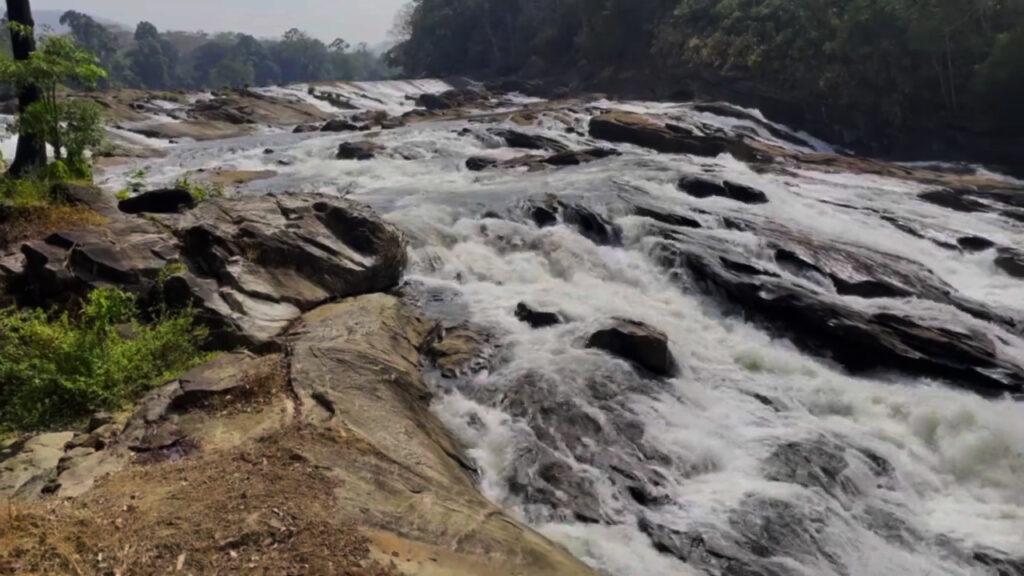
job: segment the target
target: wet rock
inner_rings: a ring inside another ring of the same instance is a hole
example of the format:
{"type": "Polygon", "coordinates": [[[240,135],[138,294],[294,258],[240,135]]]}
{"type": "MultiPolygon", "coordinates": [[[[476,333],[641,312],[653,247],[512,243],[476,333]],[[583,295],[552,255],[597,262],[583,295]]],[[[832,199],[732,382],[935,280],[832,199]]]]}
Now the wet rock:
{"type": "Polygon", "coordinates": [[[748,186],[728,181],[718,181],[692,176],[684,176],[678,183],[678,188],[688,194],[697,198],[708,198],[714,196],[725,198],[748,204],[766,204],[769,200],[765,193],[748,186]]]}
{"type": "Polygon", "coordinates": [[[122,200],[118,203],[118,210],[128,214],[165,214],[180,213],[196,207],[196,200],[188,190],[179,188],[168,188],[144,192],[133,197],[122,200]]]}
{"type": "Polygon", "coordinates": [[[599,349],[634,363],[655,375],[664,376],[676,375],[677,364],[668,346],[668,338],[663,332],[640,322],[625,320],[617,320],[613,326],[596,332],[589,337],[586,344],[588,348],[599,349]]]}
{"type": "Polygon", "coordinates": [[[965,192],[947,189],[926,192],[919,195],[920,199],[942,207],[961,212],[973,213],[978,212],[986,212],[990,210],[988,205],[973,198],[965,192]]]}
{"type": "Polygon", "coordinates": [[[518,459],[512,473],[506,480],[511,494],[523,500],[526,505],[541,504],[556,510],[568,512],[572,516],[564,519],[587,523],[601,523],[608,520],[602,510],[593,481],[586,476],[579,473],[567,462],[549,453],[533,457],[538,461],[532,461],[529,457],[518,459]]]}
{"type": "Polygon", "coordinates": [[[957,243],[960,248],[968,252],[980,252],[988,250],[997,246],[994,242],[986,238],[978,236],[966,236],[958,239],[957,243]]]}
{"type": "Polygon", "coordinates": [[[324,132],[343,132],[360,131],[363,127],[345,119],[336,118],[328,121],[318,130],[324,132]]]}
{"type": "Polygon", "coordinates": [[[621,155],[620,151],[610,148],[598,148],[589,148],[581,150],[567,151],[555,154],[544,159],[543,163],[554,166],[574,166],[588,163],[602,159],[621,155]]]}
{"type": "Polygon", "coordinates": [[[831,550],[831,546],[825,540],[827,534],[823,528],[827,525],[826,510],[811,506],[803,507],[793,502],[759,495],[747,497],[730,515],[729,520],[739,539],[736,543],[751,555],[750,563],[759,569],[772,566],[771,559],[782,556],[812,559],[839,568],[841,574],[843,563],[831,550]]]}
{"type": "Polygon", "coordinates": [[[489,368],[489,360],[494,351],[489,335],[483,330],[468,324],[460,324],[455,326],[447,327],[440,325],[435,328],[427,340],[425,354],[445,378],[456,378],[480,372],[489,368]]]}
{"type": "Polygon", "coordinates": [[[565,144],[555,139],[540,135],[527,133],[515,130],[507,129],[494,129],[491,133],[504,140],[508,146],[515,148],[521,148],[535,150],[546,150],[557,153],[565,153],[569,151],[569,147],[565,144]]]}
{"type": "Polygon", "coordinates": [[[995,261],[996,266],[1011,276],[1017,278],[1024,278],[1024,252],[1011,249],[1001,249],[998,256],[995,261]]]}
{"type": "Polygon", "coordinates": [[[564,323],[561,315],[555,312],[537,310],[525,302],[521,302],[517,306],[515,313],[517,319],[528,324],[533,328],[539,329],[558,325],[564,323]]]}
{"type": "Polygon", "coordinates": [[[466,167],[471,171],[482,171],[499,166],[499,161],[494,159],[482,157],[472,157],[466,160],[466,167]]]}
{"type": "Polygon", "coordinates": [[[343,160],[357,160],[362,161],[371,160],[376,157],[376,154],[384,149],[384,147],[374,142],[366,141],[358,142],[345,142],[340,144],[336,153],[336,159],[343,160]]]}
{"type": "MultiPolygon", "coordinates": [[[[297,411],[306,425],[324,431],[320,436],[328,440],[305,452],[318,469],[323,469],[347,488],[334,493],[342,517],[368,526],[401,543],[416,542],[415,547],[438,551],[434,565],[440,573],[557,576],[579,576],[592,573],[563,550],[517,523],[485,500],[476,489],[472,464],[429,408],[431,392],[422,379],[419,349],[429,337],[431,325],[391,296],[370,295],[326,306],[306,315],[291,347],[291,383],[301,408],[297,411]],[[335,441],[358,430],[353,440],[335,441]],[[472,530],[453,530],[452,526],[473,526],[472,530]],[[474,566],[467,571],[452,566],[474,566]]],[[[552,468],[546,476],[557,483],[562,471],[552,468]]]]}
{"type": "Polygon", "coordinates": [[[582,235],[596,244],[604,246],[622,246],[622,229],[617,225],[612,223],[603,216],[584,206],[577,204],[558,203],[561,209],[562,220],[565,224],[574,228],[582,235]]]}
{"type": "Polygon", "coordinates": [[[699,229],[703,227],[701,223],[696,219],[653,207],[641,206],[638,205],[634,207],[634,214],[638,216],[645,217],[668,225],[695,229],[699,229]]]}
{"type": "Polygon", "coordinates": [[[322,131],[321,130],[321,126],[317,124],[303,124],[297,126],[293,129],[293,133],[298,134],[318,132],[322,131]]]}
{"type": "Polygon", "coordinates": [[[844,446],[822,439],[806,441],[791,442],[778,446],[765,462],[765,479],[796,484],[808,488],[817,488],[835,497],[843,495],[857,495],[858,491],[855,484],[844,475],[849,467],[844,446]]]}
{"type": "Polygon", "coordinates": [[[715,157],[728,151],[728,146],[723,142],[713,138],[693,135],[657,122],[640,115],[621,112],[609,112],[590,119],[589,132],[591,137],[608,141],[628,143],[666,153],[679,153],[710,157],[715,157]]]}
{"type": "Polygon", "coordinates": [[[417,105],[431,111],[444,111],[483,103],[490,99],[490,94],[482,88],[468,87],[459,89],[452,89],[439,94],[426,93],[418,96],[416,100],[417,105]]]}
{"type": "MultiPolygon", "coordinates": [[[[723,257],[734,262],[745,262],[756,267],[748,255],[713,237],[699,235],[699,231],[677,229],[674,240],[667,240],[656,252],[656,258],[671,269],[684,269],[698,287],[742,309],[747,315],[777,333],[791,337],[797,345],[813,353],[827,355],[853,372],[888,369],[940,377],[988,394],[1024,391],[1024,369],[1017,360],[1004,356],[990,336],[965,323],[917,316],[912,313],[874,312],[844,300],[819,283],[800,283],[781,276],[746,274],[724,263],[723,257]]],[[[826,274],[841,287],[856,286],[888,290],[897,286],[900,293],[910,291],[915,296],[948,305],[1016,331],[1014,319],[961,297],[930,272],[914,263],[875,252],[831,244],[820,245],[761,225],[757,233],[782,250],[782,244],[801,262],[826,274]]]]}

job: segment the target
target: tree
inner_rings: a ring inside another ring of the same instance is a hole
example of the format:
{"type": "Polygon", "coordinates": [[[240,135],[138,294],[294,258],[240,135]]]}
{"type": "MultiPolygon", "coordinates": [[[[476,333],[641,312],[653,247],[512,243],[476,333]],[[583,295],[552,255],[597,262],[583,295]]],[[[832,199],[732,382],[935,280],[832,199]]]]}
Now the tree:
{"type": "Polygon", "coordinates": [[[94,55],[82,49],[69,37],[54,36],[44,39],[39,49],[23,60],[0,60],[0,80],[19,87],[34,86],[39,90],[39,99],[20,112],[16,128],[20,134],[27,134],[52,146],[56,161],[77,176],[88,174],[88,169],[85,154],[88,149],[99,144],[103,134],[100,113],[95,103],[61,98],[61,88],[70,83],[91,87],[107,76],[94,55]]]}
{"type": "Polygon", "coordinates": [[[152,89],[162,89],[171,87],[175,79],[179,55],[177,49],[169,42],[163,39],[155,26],[148,22],[141,22],[137,27],[134,36],[137,46],[128,54],[129,66],[131,71],[144,87],[152,89]]]}
{"type": "MultiPolygon", "coordinates": [[[[17,61],[27,61],[36,49],[33,19],[29,0],[7,0],[7,7],[13,55],[17,61]]],[[[15,158],[9,169],[11,176],[20,176],[46,165],[46,151],[45,142],[36,135],[26,131],[20,132],[15,158]]],[[[43,97],[39,85],[29,82],[24,84],[19,84],[18,103],[19,113],[23,114],[43,97]]]]}
{"type": "Polygon", "coordinates": [[[60,23],[69,27],[74,38],[78,45],[96,55],[103,66],[109,68],[120,47],[118,38],[107,28],[86,14],[74,11],[67,11],[60,17],[60,23]]]}

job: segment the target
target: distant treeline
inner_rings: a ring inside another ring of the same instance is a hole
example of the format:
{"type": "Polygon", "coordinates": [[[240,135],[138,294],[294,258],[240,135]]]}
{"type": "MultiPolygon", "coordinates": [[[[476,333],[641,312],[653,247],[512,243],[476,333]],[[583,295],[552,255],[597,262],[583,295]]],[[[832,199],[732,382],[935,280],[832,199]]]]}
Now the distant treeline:
{"type": "Polygon", "coordinates": [[[895,127],[922,122],[982,124],[989,128],[1024,130],[1024,0],[412,0],[398,28],[405,40],[391,51],[390,60],[411,75],[443,76],[453,74],[542,77],[588,73],[594,78],[624,78],[643,70],[648,78],[671,79],[708,75],[754,83],[763,89],[849,118],[895,127]]]}
{"type": "MultiPolygon", "coordinates": [[[[80,12],[68,11],[59,19],[78,44],[96,55],[109,74],[108,82],[110,86],[152,89],[211,89],[333,80],[366,80],[389,78],[394,72],[384,64],[381,57],[363,44],[353,47],[339,38],[329,45],[296,29],[288,30],[281,39],[268,40],[238,33],[220,33],[211,35],[203,32],[160,31],[150,22],[140,22],[134,32],[117,26],[107,26],[80,12]]],[[[1,48],[9,55],[9,36],[5,33],[0,35],[5,45],[1,48]]]]}

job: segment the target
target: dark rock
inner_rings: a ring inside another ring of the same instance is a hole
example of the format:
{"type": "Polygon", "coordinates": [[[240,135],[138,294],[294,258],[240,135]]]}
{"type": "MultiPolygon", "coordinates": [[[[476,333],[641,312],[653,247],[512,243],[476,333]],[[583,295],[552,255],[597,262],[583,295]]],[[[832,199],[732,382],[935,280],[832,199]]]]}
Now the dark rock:
{"type": "MultiPolygon", "coordinates": [[[[698,287],[742,309],[749,317],[768,326],[773,331],[791,337],[797,345],[813,353],[827,355],[853,372],[888,369],[943,378],[988,394],[1024,392],[1024,369],[1017,360],[1001,355],[992,337],[967,324],[952,321],[936,322],[935,318],[872,312],[845,302],[819,283],[800,283],[781,276],[745,274],[722,261],[749,262],[749,257],[727,244],[697,232],[680,229],[656,251],[656,256],[666,267],[685,270],[698,287]]],[[[1016,331],[1015,320],[959,296],[932,273],[912,262],[870,251],[834,244],[820,244],[762,226],[757,233],[783,246],[809,275],[818,269],[851,293],[895,295],[909,291],[916,297],[942,303],[1016,331]]]]}
{"type": "Polygon", "coordinates": [[[697,220],[689,217],[649,207],[641,206],[634,206],[634,213],[638,216],[645,217],[667,225],[695,229],[699,229],[703,227],[701,223],[697,220]]]}
{"type": "Polygon", "coordinates": [[[484,329],[466,323],[453,326],[438,325],[431,333],[424,347],[425,355],[445,378],[456,378],[478,373],[490,367],[490,359],[494,352],[494,348],[490,342],[490,337],[484,329]]]}
{"type": "Polygon", "coordinates": [[[114,423],[114,416],[107,412],[97,412],[90,418],[87,429],[87,432],[93,432],[99,428],[109,425],[114,423]]]}
{"type": "Polygon", "coordinates": [[[430,111],[443,111],[478,104],[490,100],[490,95],[486,90],[472,87],[466,87],[468,88],[454,89],[438,94],[426,93],[418,96],[416,100],[416,104],[430,111]]]}
{"type": "Polygon", "coordinates": [[[856,496],[859,492],[855,484],[844,474],[849,467],[844,446],[822,439],[811,441],[790,442],[777,447],[765,462],[765,479],[796,484],[808,488],[817,488],[834,497],[845,495],[856,496]]]}
{"type": "Polygon", "coordinates": [[[520,302],[517,306],[515,314],[519,320],[528,324],[533,328],[543,328],[558,325],[563,323],[562,317],[556,312],[543,311],[537,310],[524,302],[520,302]]]}
{"type": "Polygon", "coordinates": [[[973,198],[963,191],[958,191],[946,189],[920,193],[919,198],[933,204],[957,211],[970,213],[979,212],[986,212],[990,210],[989,206],[973,198]]]}
{"type": "Polygon", "coordinates": [[[548,157],[543,160],[544,163],[554,166],[570,166],[579,165],[610,157],[621,155],[620,151],[610,148],[589,148],[587,149],[561,152],[548,157]]]}
{"type": "Polygon", "coordinates": [[[568,152],[570,148],[565,144],[552,138],[540,135],[532,134],[510,129],[495,129],[490,132],[495,135],[505,140],[508,146],[515,148],[521,148],[535,150],[546,150],[560,154],[568,152]]]}
{"type": "Polygon", "coordinates": [[[1024,278],[1024,252],[1011,249],[1001,249],[998,256],[995,261],[996,266],[1011,276],[1018,278],[1024,278]]]}
{"type": "Polygon", "coordinates": [[[321,132],[321,126],[316,124],[304,124],[296,126],[293,130],[293,133],[297,134],[306,133],[321,132]]]}
{"type": "Polygon", "coordinates": [[[532,220],[538,227],[543,228],[556,225],[558,222],[557,205],[552,206],[532,205],[529,210],[529,215],[532,220]]]}
{"type": "Polygon", "coordinates": [[[361,141],[359,142],[345,142],[340,144],[336,154],[336,158],[342,160],[354,160],[364,161],[374,159],[376,154],[384,149],[381,145],[368,141],[361,141]]]}
{"type": "Polygon", "coordinates": [[[693,176],[685,176],[677,183],[679,189],[697,198],[706,198],[714,196],[726,198],[747,204],[766,204],[769,200],[765,193],[748,186],[727,181],[715,181],[693,176]]]}
{"type": "Polygon", "coordinates": [[[978,236],[966,236],[958,239],[957,242],[958,246],[962,249],[969,252],[980,252],[994,248],[997,244],[986,238],[978,236]]]}
{"type": "Polygon", "coordinates": [[[586,344],[588,348],[600,349],[632,362],[652,373],[661,376],[674,376],[677,372],[677,364],[668,346],[668,338],[664,333],[643,323],[627,320],[617,320],[612,327],[596,332],[589,337],[586,344]]]}
{"type": "Polygon", "coordinates": [[[591,137],[614,142],[624,142],[666,153],[679,153],[710,157],[714,157],[729,151],[729,146],[724,142],[714,138],[685,134],[639,115],[617,112],[609,112],[596,117],[590,121],[589,132],[591,137]]]}
{"type": "Polygon", "coordinates": [[[271,148],[265,148],[263,152],[263,154],[268,155],[274,154],[275,152],[275,150],[271,148]]]}
{"type": "Polygon", "coordinates": [[[610,222],[606,218],[583,206],[576,204],[567,204],[561,203],[562,221],[567,225],[574,227],[582,235],[596,244],[604,246],[620,246],[622,242],[622,229],[610,222]]]}
{"type": "Polygon", "coordinates": [[[498,166],[499,162],[497,160],[483,157],[470,157],[465,164],[470,171],[481,171],[498,166]]]}
{"type": "Polygon", "coordinates": [[[346,119],[333,119],[326,122],[319,130],[322,132],[341,132],[360,131],[363,127],[362,125],[358,125],[346,119]]]}
{"type": "Polygon", "coordinates": [[[196,200],[188,190],[179,188],[168,188],[145,192],[118,202],[118,210],[128,214],[166,214],[179,213],[196,207],[196,200]]]}

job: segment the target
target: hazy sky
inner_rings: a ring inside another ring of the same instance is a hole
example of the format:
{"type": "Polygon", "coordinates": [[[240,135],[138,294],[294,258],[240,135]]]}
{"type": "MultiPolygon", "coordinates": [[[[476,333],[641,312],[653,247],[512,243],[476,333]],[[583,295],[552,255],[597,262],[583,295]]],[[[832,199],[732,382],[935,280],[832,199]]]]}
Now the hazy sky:
{"type": "Polygon", "coordinates": [[[221,31],[239,31],[261,36],[279,36],[289,28],[298,27],[326,41],[341,37],[353,44],[363,41],[373,44],[385,40],[396,11],[409,0],[31,0],[34,9],[73,9],[134,26],[139,20],[149,20],[162,29],[221,31]]]}

